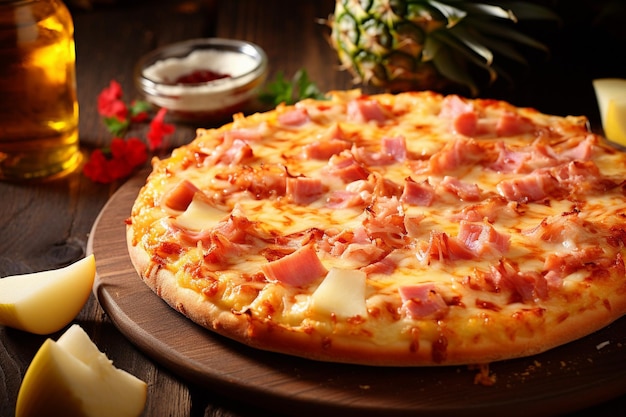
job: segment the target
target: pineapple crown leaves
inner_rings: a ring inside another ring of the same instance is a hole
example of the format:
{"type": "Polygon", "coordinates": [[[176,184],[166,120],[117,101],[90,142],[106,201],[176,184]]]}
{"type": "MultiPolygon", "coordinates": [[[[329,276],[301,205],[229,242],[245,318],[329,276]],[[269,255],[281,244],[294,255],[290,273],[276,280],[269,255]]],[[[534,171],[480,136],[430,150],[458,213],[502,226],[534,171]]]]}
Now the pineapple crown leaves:
{"type": "Polygon", "coordinates": [[[436,1],[428,1],[430,5],[441,13],[448,21],[446,30],[436,29],[429,38],[431,42],[425,43],[423,59],[432,59],[434,65],[443,76],[457,83],[467,86],[473,96],[478,95],[478,88],[472,77],[468,76],[462,61],[468,62],[487,71],[490,83],[499,77],[510,78],[504,69],[494,64],[495,56],[499,55],[523,64],[527,64],[526,60],[512,45],[522,45],[548,52],[548,48],[540,42],[502,22],[516,23],[520,20],[559,20],[558,16],[545,7],[521,1],[494,1],[493,4],[475,3],[458,0],[448,0],[446,5],[436,1]],[[455,59],[450,50],[456,51],[459,59],[455,59]]]}
{"type": "Polygon", "coordinates": [[[444,16],[447,21],[446,28],[451,28],[461,21],[467,16],[467,12],[452,6],[436,1],[431,1],[429,2],[432,7],[436,9],[444,16]]]}
{"type": "Polygon", "coordinates": [[[427,75],[433,66],[441,78],[468,87],[474,96],[478,93],[477,83],[474,77],[479,75],[472,68],[486,71],[490,84],[498,78],[511,79],[501,64],[513,62],[527,64],[524,56],[517,48],[524,47],[548,53],[548,48],[540,42],[526,35],[514,27],[521,20],[559,20],[558,16],[546,7],[521,0],[340,0],[329,20],[332,30],[331,43],[337,51],[343,68],[348,69],[355,75],[355,81],[393,89],[413,82],[413,88],[433,88],[425,80],[435,81],[427,75]]]}

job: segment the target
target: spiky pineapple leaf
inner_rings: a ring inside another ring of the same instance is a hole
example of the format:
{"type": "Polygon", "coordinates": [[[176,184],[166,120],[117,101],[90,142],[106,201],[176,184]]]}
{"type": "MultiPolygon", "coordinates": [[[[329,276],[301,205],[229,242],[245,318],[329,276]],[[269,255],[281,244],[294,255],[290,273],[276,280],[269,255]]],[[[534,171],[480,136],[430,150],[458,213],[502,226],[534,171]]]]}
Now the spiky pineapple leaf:
{"type": "Polygon", "coordinates": [[[463,4],[463,8],[467,11],[469,16],[474,16],[474,15],[497,18],[508,20],[515,22],[517,21],[516,15],[509,9],[504,8],[496,5],[480,3],[470,3],[468,2],[463,4]]]}
{"type": "Polygon", "coordinates": [[[422,58],[421,56],[422,61],[427,62],[433,60],[437,54],[442,45],[435,37],[431,36],[427,37],[424,43],[422,53],[422,58]]]}
{"type": "Polygon", "coordinates": [[[333,27],[333,42],[339,54],[343,67],[355,74],[355,81],[378,86],[388,86],[393,89],[397,80],[401,88],[405,88],[402,82],[414,78],[414,88],[423,88],[433,84],[434,77],[425,82],[430,71],[457,84],[465,85],[476,94],[478,81],[471,78],[478,75],[473,69],[486,72],[490,80],[494,81],[496,77],[509,78],[500,64],[509,62],[527,63],[520,47],[530,47],[547,52],[547,46],[515,29],[515,24],[522,20],[537,19],[555,19],[555,14],[542,5],[519,0],[343,0],[337,2],[336,15],[338,19],[333,27]],[[408,60],[388,59],[396,50],[414,58],[413,64],[408,60]],[[423,37],[406,36],[406,27],[414,27],[423,31],[423,37]],[[349,14],[351,20],[350,25],[343,24],[349,14]],[[405,43],[408,38],[415,46],[405,43]],[[500,57],[509,59],[501,62],[500,57]]]}
{"type": "Polygon", "coordinates": [[[467,14],[464,10],[451,6],[451,5],[432,0],[428,1],[428,3],[437,10],[445,17],[447,21],[447,25],[446,27],[450,28],[458,24],[461,20],[465,18],[467,14]]]}
{"type": "Polygon", "coordinates": [[[511,45],[515,44],[528,46],[534,49],[541,50],[547,53],[548,49],[547,46],[533,38],[509,27],[505,27],[502,25],[492,22],[480,22],[481,32],[492,37],[496,37],[502,40],[507,40],[511,41],[511,45]]]}
{"type": "Polygon", "coordinates": [[[478,39],[472,31],[468,30],[466,26],[459,25],[445,33],[445,38],[449,40],[450,45],[455,45],[462,44],[466,46],[468,50],[474,53],[483,60],[486,65],[491,65],[494,58],[492,51],[488,48],[481,44],[480,39],[478,39]],[[456,42],[452,43],[453,38],[456,42]]]}
{"type": "MultiPolygon", "coordinates": [[[[456,50],[458,58],[465,58],[465,61],[468,61],[481,68],[482,68],[488,72],[490,81],[493,82],[497,77],[497,73],[494,68],[489,64],[493,61],[486,62],[483,57],[476,54],[471,50],[469,50],[465,47],[465,43],[460,42],[457,36],[453,36],[449,32],[434,32],[431,37],[435,37],[450,48],[456,50]]],[[[460,70],[467,72],[467,65],[458,65],[460,70]]],[[[440,54],[444,50],[449,48],[441,48],[440,54]]],[[[471,88],[469,84],[463,83],[466,85],[471,88]]],[[[475,85],[473,81],[471,85],[475,85]]]]}
{"type": "Polygon", "coordinates": [[[494,0],[493,3],[501,7],[510,9],[519,21],[524,20],[547,20],[560,22],[561,18],[555,13],[552,10],[541,5],[526,1],[518,1],[494,0]]]}
{"type": "Polygon", "coordinates": [[[478,95],[479,90],[473,79],[454,58],[454,57],[450,51],[444,48],[435,48],[441,51],[435,55],[432,61],[434,66],[441,75],[461,85],[464,85],[468,87],[472,96],[478,95]]]}
{"type": "Polygon", "coordinates": [[[483,45],[493,51],[495,56],[501,56],[517,62],[526,66],[528,62],[524,56],[515,49],[508,43],[499,39],[492,37],[486,37],[481,35],[477,33],[475,35],[479,42],[483,45]]]}

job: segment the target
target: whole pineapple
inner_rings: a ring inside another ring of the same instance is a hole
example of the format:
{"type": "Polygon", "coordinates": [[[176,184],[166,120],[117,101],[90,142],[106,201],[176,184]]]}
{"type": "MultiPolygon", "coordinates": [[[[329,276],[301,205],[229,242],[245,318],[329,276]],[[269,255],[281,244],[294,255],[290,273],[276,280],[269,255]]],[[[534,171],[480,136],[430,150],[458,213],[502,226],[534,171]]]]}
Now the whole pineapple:
{"type": "Polygon", "coordinates": [[[493,0],[488,4],[465,0],[336,0],[335,11],[328,20],[332,29],[331,43],[337,52],[343,68],[350,70],[356,83],[381,87],[391,91],[422,90],[427,89],[444,90],[452,85],[465,86],[471,95],[477,95],[481,84],[476,79],[476,70],[480,68],[488,82],[493,82],[498,76],[507,76],[497,62],[499,56],[525,64],[525,57],[514,48],[515,44],[541,49],[547,49],[543,44],[511,27],[520,19],[558,19],[551,11],[538,5],[521,1],[493,0]]]}

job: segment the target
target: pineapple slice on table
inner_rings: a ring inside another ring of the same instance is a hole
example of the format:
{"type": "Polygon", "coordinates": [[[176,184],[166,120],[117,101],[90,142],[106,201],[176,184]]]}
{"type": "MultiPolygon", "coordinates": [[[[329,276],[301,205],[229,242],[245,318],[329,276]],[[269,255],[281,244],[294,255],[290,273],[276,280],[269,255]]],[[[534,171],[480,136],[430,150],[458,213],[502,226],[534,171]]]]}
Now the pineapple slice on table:
{"type": "Polygon", "coordinates": [[[0,326],[6,326],[37,334],[50,334],[60,330],[74,319],[86,303],[91,293],[96,274],[95,256],[92,254],[62,268],[27,274],[5,277],[0,279],[0,326]]]}
{"type": "Polygon", "coordinates": [[[500,56],[521,63],[526,63],[524,56],[516,50],[515,45],[547,50],[543,44],[513,28],[513,24],[519,20],[544,19],[558,20],[557,16],[547,8],[530,2],[499,0],[486,3],[458,0],[337,0],[334,12],[327,21],[331,29],[331,43],[337,52],[342,68],[347,69],[354,75],[354,82],[384,88],[391,91],[422,90],[427,89],[442,90],[451,85],[464,85],[470,94],[476,96],[479,91],[479,85],[471,74],[477,67],[485,70],[490,81],[508,76],[498,64],[500,56]]]}
{"type": "Polygon", "coordinates": [[[48,338],[41,346],[27,370],[19,390],[16,406],[15,417],[40,417],[55,416],[78,417],[136,417],[142,414],[147,400],[147,384],[133,375],[115,367],[112,362],[92,341],[79,325],[73,324],[56,342],[48,338]]]}
{"type": "Polygon", "coordinates": [[[593,80],[593,85],[597,100],[601,118],[601,122],[605,135],[609,140],[622,146],[626,146],[626,79],[612,78],[602,78],[593,80]]]}

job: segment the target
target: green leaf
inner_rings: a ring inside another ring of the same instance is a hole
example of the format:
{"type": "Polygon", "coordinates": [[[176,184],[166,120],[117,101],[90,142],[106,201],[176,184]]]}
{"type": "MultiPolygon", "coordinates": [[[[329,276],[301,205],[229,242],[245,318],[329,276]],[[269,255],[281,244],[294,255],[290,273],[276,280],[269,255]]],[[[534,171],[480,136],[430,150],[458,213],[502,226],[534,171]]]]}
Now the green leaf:
{"type": "Polygon", "coordinates": [[[131,116],[135,116],[141,113],[148,113],[152,108],[151,104],[146,101],[140,100],[135,100],[137,101],[133,101],[129,107],[129,111],[131,115],[131,116]]]}
{"type": "Polygon", "coordinates": [[[322,93],[314,82],[310,80],[306,71],[304,70],[298,70],[294,76],[294,82],[298,88],[298,98],[294,97],[296,101],[308,98],[317,99],[324,99],[324,94],[322,93]]]}
{"type": "Polygon", "coordinates": [[[261,101],[268,104],[277,105],[284,102],[286,103],[290,102],[293,90],[292,84],[284,78],[284,73],[281,71],[277,73],[273,82],[267,84],[265,90],[260,93],[259,98],[261,101]]]}
{"type": "Polygon", "coordinates": [[[128,119],[122,120],[115,117],[104,117],[103,121],[108,131],[116,137],[123,137],[128,128],[130,123],[128,119]]]}
{"type": "Polygon", "coordinates": [[[324,95],[319,89],[315,83],[310,80],[306,71],[302,69],[295,73],[291,81],[286,79],[282,71],[277,73],[274,81],[267,84],[264,90],[259,95],[259,99],[266,104],[277,105],[284,103],[290,105],[307,98],[320,99],[324,99],[324,95]]]}

